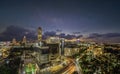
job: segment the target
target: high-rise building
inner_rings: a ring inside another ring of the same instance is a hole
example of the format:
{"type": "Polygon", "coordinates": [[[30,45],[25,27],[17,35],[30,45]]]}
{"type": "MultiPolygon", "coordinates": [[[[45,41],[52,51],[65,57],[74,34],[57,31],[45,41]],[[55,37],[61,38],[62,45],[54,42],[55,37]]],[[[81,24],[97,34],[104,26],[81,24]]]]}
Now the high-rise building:
{"type": "Polygon", "coordinates": [[[26,45],[27,41],[26,36],[24,36],[23,39],[22,43],[25,43],[26,45]]]}
{"type": "Polygon", "coordinates": [[[12,43],[13,45],[17,45],[15,44],[17,43],[15,38],[13,38],[12,43]]]}
{"type": "Polygon", "coordinates": [[[60,55],[64,55],[64,51],[65,39],[63,38],[61,38],[60,43],[60,55]]]}
{"type": "Polygon", "coordinates": [[[38,41],[41,42],[42,40],[42,28],[40,26],[38,29],[38,41]]]}

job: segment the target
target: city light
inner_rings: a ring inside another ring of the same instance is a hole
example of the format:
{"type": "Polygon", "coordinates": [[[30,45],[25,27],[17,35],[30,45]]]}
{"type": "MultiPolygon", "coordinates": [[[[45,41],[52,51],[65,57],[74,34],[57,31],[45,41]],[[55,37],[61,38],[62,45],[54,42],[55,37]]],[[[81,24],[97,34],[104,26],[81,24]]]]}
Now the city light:
{"type": "Polygon", "coordinates": [[[7,0],[0,0],[0,74],[120,74],[120,1],[112,0],[56,0],[11,0],[13,1],[7,0]]]}

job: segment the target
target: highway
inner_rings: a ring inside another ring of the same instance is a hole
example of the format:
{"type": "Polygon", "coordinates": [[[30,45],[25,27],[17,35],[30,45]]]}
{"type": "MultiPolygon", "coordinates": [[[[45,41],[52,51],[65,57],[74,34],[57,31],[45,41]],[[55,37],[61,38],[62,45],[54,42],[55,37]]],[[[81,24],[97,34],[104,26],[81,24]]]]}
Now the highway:
{"type": "Polygon", "coordinates": [[[65,59],[70,62],[66,64],[67,65],[62,66],[62,62],[60,65],[53,66],[55,67],[47,68],[41,71],[43,72],[40,73],[49,74],[60,74],[58,73],[63,74],[73,74],[74,72],[78,72],[75,74],[82,74],[81,70],[80,70],[78,65],[73,59],[69,58],[65,58],[65,59]],[[60,66],[61,66],[61,67],[60,68],[60,66]]]}
{"type": "Polygon", "coordinates": [[[71,63],[67,66],[68,67],[64,69],[62,73],[61,71],[61,74],[72,74],[75,70],[76,72],[76,68],[74,64],[75,63],[71,63]]]}
{"type": "Polygon", "coordinates": [[[75,72],[79,73],[77,74],[82,74],[81,67],[80,69],[78,62],[77,64],[76,60],[70,58],[66,58],[70,63],[64,68],[66,69],[61,70],[61,72],[59,73],[64,74],[73,74],[75,72]]]}

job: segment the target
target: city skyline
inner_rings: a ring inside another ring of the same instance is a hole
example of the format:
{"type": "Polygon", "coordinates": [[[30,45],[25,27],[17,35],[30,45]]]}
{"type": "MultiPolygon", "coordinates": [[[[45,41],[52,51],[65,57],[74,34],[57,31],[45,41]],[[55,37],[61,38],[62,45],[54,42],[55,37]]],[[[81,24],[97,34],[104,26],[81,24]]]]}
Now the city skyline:
{"type": "Polygon", "coordinates": [[[119,74],[120,72],[120,16],[120,1],[116,0],[0,0],[0,74],[119,74]]]}

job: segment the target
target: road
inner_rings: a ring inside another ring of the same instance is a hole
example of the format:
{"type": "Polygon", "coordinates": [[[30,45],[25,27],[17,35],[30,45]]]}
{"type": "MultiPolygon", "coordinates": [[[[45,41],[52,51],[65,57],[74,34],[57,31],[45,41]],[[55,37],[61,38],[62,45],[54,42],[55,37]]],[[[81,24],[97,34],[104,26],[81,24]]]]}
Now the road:
{"type": "Polygon", "coordinates": [[[78,62],[76,60],[69,58],[65,58],[68,60],[69,60],[70,63],[68,65],[65,69],[61,70],[61,74],[71,74],[75,72],[79,73],[77,74],[82,74],[82,72],[78,62]]]}
{"type": "MultiPolygon", "coordinates": [[[[56,66],[55,68],[55,66],[51,68],[45,68],[44,71],[43,69],[41,73],[48,74],[60,74],[58,73],[63,74],[73,74],[74,72],[78,72],[75,74],[79,73],[77,74],[82,74],[82,73],[78,71],[80,71],[78,65],[73,59],[69,58],[64,58],[69,62],[65,65],[63,67],[61,62],[61,64],[56,66]],[[53,73],[53,71],[54,71],[54,72],[53,73]]],[[[65,61],[64,60],[64,62],[65,62],[65,61]]]]}
{"type": "Polygon", "coordinates": [[[76,72],[76,68],[74,64],[74,63],[71,62],[61,73],[62,74],[72,74],[75,70],[76,72]]]}

